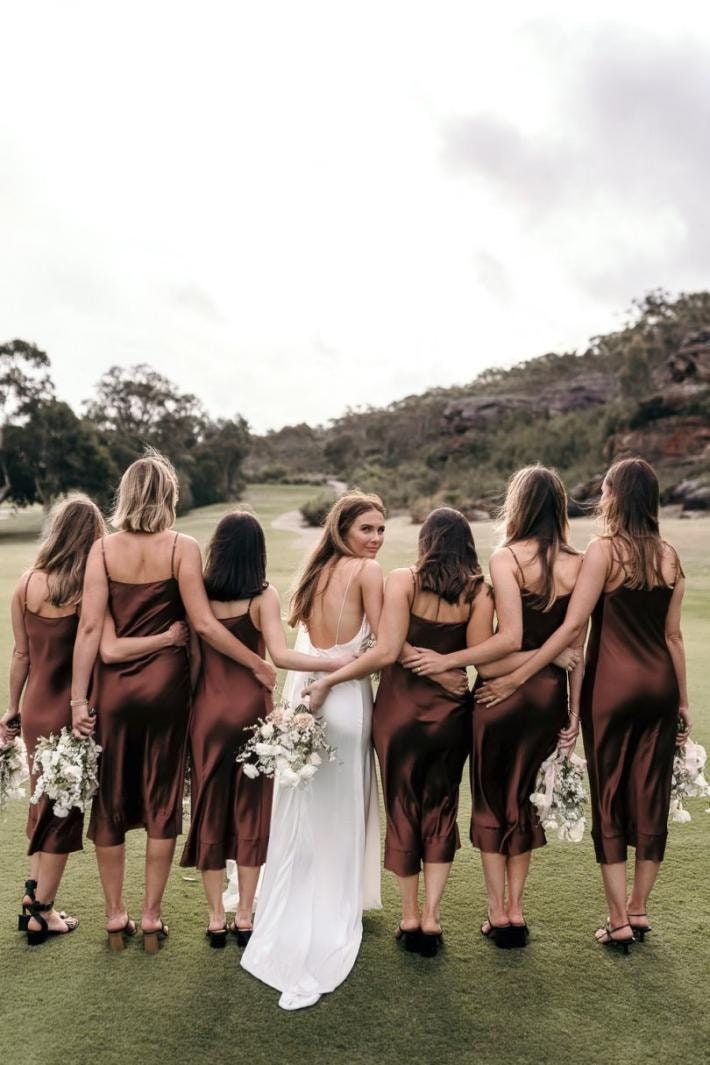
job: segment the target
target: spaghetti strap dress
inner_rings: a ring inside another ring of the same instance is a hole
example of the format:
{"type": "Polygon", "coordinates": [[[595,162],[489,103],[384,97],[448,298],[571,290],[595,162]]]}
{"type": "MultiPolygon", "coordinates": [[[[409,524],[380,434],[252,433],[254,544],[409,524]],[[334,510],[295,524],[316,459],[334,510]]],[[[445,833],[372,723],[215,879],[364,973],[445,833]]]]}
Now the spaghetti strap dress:
{"type": "MultiPolygon", "coordinates": [[[[251,735],[246,729],[271,712],[271,696],[248,669],[202,642],[202,668],[195,695],[190,725],[190,748],[192,811],[191,825],[180,864],[204,870],[223,869],[229,859],[242,866],[258,867],[265,863],[269,834],[273,781],[263,776],[250,780],[235,759],[236,753],[251,735]]],[[[247,611],[240,615],[220,620],[227,630],[261,658],[265,656],[264,638],[251,619],[251,599],[247,611]]]]}
{"type": "Polygon", "coordinates": [[[611,864],[626,861],[628,846],[634,846],[636,859],[662,862],[665,852],[680,692],[665,635],[666,618],[673,592],[671,585],[636,590],[623,585],[601,596],[593,612],[581,700],[580,716],[590,784],[593,840],[598,863],[611,864]]]}
{"type": "MultiPolygon", "coordinates": [[[[23,697],[21,713],[22,732],[31,768],[38,740],[60,732],[63,727],[71,728],[72,720],[70,704],[73,649],[78,625],[78,613],[54,617],[44,616],[29,609],[27,605],[27,591],[32,572],[25,583],[23,615],[28,642],[30,669],[23,697]]],[[[38,804],[30,804],[27,823],[28,854],[40,853],[67,854],[82,849],[83,813],[76,808],[72,808],[66,818],[53,815],[51,802],[45,794],[38,804]]],[[[37,778],[33,775],[31,781],[33,791],[37,778]]]]}
{"type": "MultiPolygon", "coordinates": [[[[123,844],[127,830],[144,826],[150,838],[173,839],[181,832],[186,746],[191,697],[188,655],[184,647],[171,646],[124,663],[108,664],[97,660],[91,685],[91,701],[97,712],[96,739],[102,748],[99,765],[98,791],[93,803],[88,835],[98,847],[123,844]]],[[[172,549],[170,578],[136,584],[113,580],[106,569],[109,586],[109,606],[119,637],[145,637],[166,631],[170,625],[186,617],[174,571],[176,534],[172,549]]]]}
{"type": "MultiPolygon", "coordinates": [[[[568,718],[568,691],[566,671],[550,663],[517,689],[511,696],[491,708],[476,702],[473,717],[473,751],[470,767],[472,796],[471,841],[480,851],[513,856],[523,854],[546,844],[546,836],[530,799],[540,766],[556,749],[558,735],[568,718]]],[[[564,620],[571,594],[558,596],[549,610],[545,611],[533,605],[535,595],[521,586],[523,631],[522,650],[531,651],[540,648],[564,620]]],[[[474,691],[484,682],[479,674],[474,691]]],[[[519,576],[522,584],[523,575],[518,563],[519,576]]]]}
{"type": "MultiPolygon", "coordinates": [[[[386,816],[384,867],[400,877],[419,874],[423,862],[450,863],[460,845],[457,818],[460,782],[471,744],[472,695],[467,691],[462,697],[451,694],[434,681],[394,663],[383,670],[373,710],[373,739],[380,767],[386,816]]],[[[465,649],[467,622],[443,622],[425,619],[411,612],[407,638],[410,644],[446,654],[465,649]]]]}

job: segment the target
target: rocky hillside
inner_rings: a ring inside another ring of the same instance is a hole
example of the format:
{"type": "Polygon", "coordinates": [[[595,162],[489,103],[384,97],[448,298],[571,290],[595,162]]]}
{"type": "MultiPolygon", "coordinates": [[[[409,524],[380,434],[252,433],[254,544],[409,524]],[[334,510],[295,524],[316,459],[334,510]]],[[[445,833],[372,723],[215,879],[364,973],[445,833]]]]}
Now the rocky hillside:
{"type": "Polygon", "coordinates": [[[659,471],[664,501],[688,512],[710,508],[710,292],[687,294],[674,299],[656,291],[635,305],[629,323],[620,331],[593,339],[584,353],[550,353],[506,370],[487,370],[467,387],[431,390],[384,407],[346,413],[326,427],[292,426],[254,439],[246,470],[253,479],[324,481],[333,476],[381,493],[390,506],[408,506],[415,517],[438,503],[450,503],[480,517],[496,509],[509,474],[521,465],[538,461],[558,468],[575,500],[581,503],[595,499],[603,470],[617,457],[634,454],[647,458],[659,471]]]}

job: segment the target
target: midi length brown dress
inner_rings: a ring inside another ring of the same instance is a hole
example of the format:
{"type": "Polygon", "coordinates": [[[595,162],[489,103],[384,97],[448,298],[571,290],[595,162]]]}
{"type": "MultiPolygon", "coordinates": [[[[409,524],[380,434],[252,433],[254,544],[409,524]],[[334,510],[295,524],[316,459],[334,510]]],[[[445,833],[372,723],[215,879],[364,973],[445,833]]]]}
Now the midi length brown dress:
{"type": "Polygon", "coordinates": [[[674,588],[664,585],[649,589],[632,589],[623,585],[601,596],[592,615],[581,701],[580,715],[590,784],[593,840],[597,862],[608,864],[626,861],[628,845],[636,848],[636,859],[661,862],[665,851],[680,691],[665,637],[666,618],[674,588]]]}
{"type": "MultiPolygon", "coordinates": [[[[31,768],[38,740],[60,732],[63,727],[71,727],[72,719],[70,703],[73,649],[78,625],[78,615],[74,613],[64,616],[49,617],[36,613],[27,607],[27,590],[32,573],[25,584],[23,616],[27,636],[30,668],[22,702],[21,717],[22,732],[31,768]]],[[[40,853],[67,854],[82,849],[83,813],[74,807],[65,818],[54,816],[50,802],[45,794],[38,804],[30,804],[26,830],[29,841],[28,854],[40,853]]],[[[31,784],[33,791],[37,778],[33,774],[31,784]]]]}
{"type": "MultiPolygon", "coordinates": [[[[510,856],[522,854],[545,845],[545,834],[530,800],[541,763],[555,751],[559,731],[564,727],[568,713],[567,677],[564,669],[548,665],[519,687],[510,697],[491,708],[476,702],[473,717],[473,750],[471,762],[472,811],[470,836],[472,844],[482,851],[510,856]]],[[[533,606],[533,594],[522,588],[523,651],[537,650],[563,622],[570,598],[569,594],[559,596],[547,612],[533,606]]],[[[479,677],[474,688],[474,692],[484,681],[479,677]]]]}
{"type": "MultiPolygon", "coordinates": [[[[385,868],[402,877],[419,874],[422,863],[447,863],[452,861],[460,843],[457,820],[459,791],[464,765],[470,751],[472,701],[470,692],[457,696],[447,692],[432,679],[418,676],[397,662],[384,668],[374,705],[372,733],[381,773],[386,815],[385,868]]],[[[411,613],[407,638],[410,644],[446,654],[465,649],[467,622],[442,622],[426,619],[411,613]]]]}
{"type": "MultiPolygon", "coordinates": [[[[271,711],[271,697],[250,670],[202,643],[202,668],[196,692],[190,726],[192,822],[180,864],[204,870],[223,869],[228,859],[235,860],[238,865],[256,867],[265,863],[269,834],[273,781],[261,776],[249,779],[235,760],[236,753],[251,735],[245,729],[271,711]]],[[[251,618],[251,601],[247,613],[220,621],[228,631],[262,658],[265,653],[264,639],[251,618]]]]}
{"type": "MultiPolygon", "coordinates": [[[[173,839],[182,831],[182,808],[187,736],[191,697],[188,656],[185,647],[172,646],[156,651],[129,662],[109,664],[97,660],[92,681],[91,700],[97,711],[96,741],[101,745],[98,791],[93,803],[88,835],[99,847],[123,844],[127,830],[144,826],[150,838],[173,839]]],[[[170,625],[186,617],[174,571],[175,534],[171,562],[171,577],[141,584],[113,580],[105,568],[109,584],[109,606],[119,637],[146,637],[167,631],[170,625]]]]}

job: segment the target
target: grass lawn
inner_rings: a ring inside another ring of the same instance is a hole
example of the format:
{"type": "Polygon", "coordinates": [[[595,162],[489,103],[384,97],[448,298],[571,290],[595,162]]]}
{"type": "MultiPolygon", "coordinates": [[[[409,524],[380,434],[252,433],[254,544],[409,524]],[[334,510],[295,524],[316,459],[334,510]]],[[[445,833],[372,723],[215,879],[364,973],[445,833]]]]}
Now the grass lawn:
{"type": "MultiPolygon", "coordinates": [[[[201,884],[176,866],[167,889],[164,913],[172,928],[170,940],[157,958],[144,955],[137,940],[121,955],[109,955],[103,931],[102,901],[91,844],[70,859],[62,888],[61,905],[82,919],[77,933],[33,949],[14,931],[21,886],[26,874],[23,804],[12,804],[0,826],[0,1002],[2,1006],[2,1060],[10,1065],[125,1065],[164,1060],[175,1065],[202,1061],[292,1065],[309,1062],[484,1065],[542,1065],[546,1063],[696,1063],[708,1057],[707,977],[710,906],[709,818],[702,800],[694,800],[690,825],[674,825],[652,908],[653,934],[627,958],[597,947],[592,936],[605,911],[589,836],[578,846],[552,842],[534,856],[526,908],[532,936],[527,951],[499,951],[477,932],[486,903],[477,855],[464,841],[444,902],[445,950],[432,961],[400,952],[391,938],[398,914],[394,879],[384,874],[383,911],[366,914],[362,952],[347,982],[313,1009],[290,1015],[277,1008],[278,994],[241,971],[235,942],[223,951],[210,950],[203,936],[205,916],[201,884]]],[[[663,532],[679,549],[689,581],[684,622],[696,740],[709,747],[710,568],[707,521],[668,520],[663,532]]],[[[310,540],[281,517],[315,492],[307,487],[251,487],[246,501],[265,523],[270,557],[269,576],[284,595],[310,540]]],[[[6,684],[11,642],[8,603],[12,586],[32,558],[41,515],[35,512],[0,521],[0,680],[6,684]]],[[[389,522],[381,558],[385,571],[413,560],[417,530],[403,516],[389,522]]],[[[130,836],[126,895],[133,913],[139,913],[143,838],[137,831],[130,836]]],[[[224,507],[195,511],[178,525],[204,543],[224,507]]],[[[490,522],[473,526],[480,554],[485,563],[495,534],[490,522]]],[[[584,547],[592,530],[591,521],[574,522],[574,543],[584,547]]],[[[464,783],[460,820],[462,840],[468,840],[469,797],[464,783]]]]}

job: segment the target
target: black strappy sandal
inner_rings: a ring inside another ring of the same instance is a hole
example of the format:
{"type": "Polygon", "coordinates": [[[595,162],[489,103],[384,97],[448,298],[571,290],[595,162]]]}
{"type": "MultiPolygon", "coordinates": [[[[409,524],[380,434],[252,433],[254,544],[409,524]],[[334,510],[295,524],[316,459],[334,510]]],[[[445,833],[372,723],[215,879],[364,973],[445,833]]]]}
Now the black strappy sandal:
{"type": "Polygon", "coordinates": [[[597,930],[595,937],[597,943],[606,947],[619,950],[623,950],[624,956],[628,955],[630,946],[636,942],[635,938],[632,931],[631,936],[623,939],[614,939],[611,933],[619,931],[626,927],[631,927],[628,922],[619,926],[613,927],[607,922],[605,926],[597,930]]]}
{"type": "MultiPolygon", "coordinates": [[[[636,925],[629,919],[629,924],[636,940],[643,943],[645,939],[646,934],[652,931],[652,927],[650,924],[645,926],[636,925]]],[[[647,918],[647,913],[641,914],[628,914],[628,918],[637,917],[647,918]]]]}
{"type": "Polygon", "coordinates": [[[241,928],[237,925],[236,918],[234,924],[231,929],[236,938],[238,946],[242,948],[246,947],[250,940],[253,933],[253,925],[247,928],[241,928]]]}
{"type": "Polygon", "coordinates": [[[64,915],[59,917],[66,923],[66,929],[49,929],[47,921],[43,914],[52,911],[54,904],[53,900],[47,903],[42,903],[36,900],[31,905],[28,921],[34,918],[40,925],[40,929],[30,929],[29,924],[26,932],[28,945],[34,946],[43,943],[48,937],[65,935],[74,931],[79,923],[77,918],[64,915]]]}
{"type": "Polygon", "coordinates": [[[33,879],[29,879],[25,881],[25,890],[21,906],[22,912],[18,916],[18,931],[23,932],[27,932],[32,903],[36,900],[36,895],[37,881],[33,879]],[[31,902],[25,903],[24,898],[29,898],[31,902]]]}
{"type": "Polygon", "coordinates": [[[109,950],[119,952],[125,949],[126,943],[126,939],[136,936],[137,932],[137,926],[135,921],[127,913],[127,918],[125,923],[121,928],[113,930],[107,930],[109,950]]]}
{"type": "Polygon", "coordinates": [[[428,933],[421,929],[418,951],[422,957],[434,957],[443,945],[444,941],[443,932],[428,933]]]}
{"type": "Polygon", "coordinates": [[[402,945],[407,952],[420,952],[421,939],[423,934],[421,928],[411,929],[404,929],[400,922],[397,927],[394,934],[396,941],[402,945]]]}
{"type": "Polygon", "coordinates": [[[526,936],[522,926],[516,926],[509,924],[501,926],[497,926],[492,923],[488,916],[480,928],[481,934],[495,943],[498,948],[505,949],[509,949],[526,945],[526,936]]]}
{"type": "Polygon", "coordinates": [[[227,940],[227,936],[230,928],[226,925],[221,929],[214,930],[207,928],[204,935],[209,939],[209,946],[216,949],[221,949],[225,948],[227,940]]]}
{"type": "Polygon", "coordinates": [[[169,927],[160,919],[160,928],[149,931],[142,930],[143,948],[146,953],[153,954],[157,954],[160,948],[161,942],[169,936],[169,927]]]}

